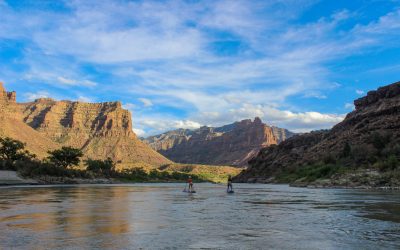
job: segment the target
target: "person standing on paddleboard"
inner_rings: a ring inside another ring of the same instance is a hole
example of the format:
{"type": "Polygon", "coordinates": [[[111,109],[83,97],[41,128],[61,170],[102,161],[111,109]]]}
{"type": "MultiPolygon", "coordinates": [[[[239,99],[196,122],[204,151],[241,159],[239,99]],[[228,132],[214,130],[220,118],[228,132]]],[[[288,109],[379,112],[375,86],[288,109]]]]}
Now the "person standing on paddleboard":
{"type": "Polygon", "coordinates": [[[187,181],[189,185],[188,191],[191,192],[195,191],[193,189],[193,181],[191,176],[190,175],[187,181]]]}
{"type": "Polygon", "coordinates": [[[227,188],[227,192],[233,191],[232,180],[232,178],[230,174],[228,177],[227,188]]]}

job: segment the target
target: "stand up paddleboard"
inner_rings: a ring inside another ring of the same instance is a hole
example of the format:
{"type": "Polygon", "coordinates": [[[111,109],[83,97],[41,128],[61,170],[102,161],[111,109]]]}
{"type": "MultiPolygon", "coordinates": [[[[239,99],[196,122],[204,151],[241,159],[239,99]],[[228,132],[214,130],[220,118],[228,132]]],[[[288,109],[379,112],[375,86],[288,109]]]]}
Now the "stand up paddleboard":
{"type": "Polygon", "coordinates": [[[196,191],[189,191],[185,190],[182,192],[191,193],[196,193],[196,191]]]}
{"type": "Polygon", "coordinates": [[[197,192],[193,190],[191,191],[190,191],[185,188],[183,191],[183,192],[190,193],[195,193],[197,192]]]}

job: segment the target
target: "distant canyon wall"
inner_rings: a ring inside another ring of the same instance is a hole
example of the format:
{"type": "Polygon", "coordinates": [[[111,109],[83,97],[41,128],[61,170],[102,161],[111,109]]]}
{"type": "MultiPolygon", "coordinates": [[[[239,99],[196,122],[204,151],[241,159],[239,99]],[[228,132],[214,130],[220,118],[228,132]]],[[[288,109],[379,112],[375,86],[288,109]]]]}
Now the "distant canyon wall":
{"type": "Polygon", "coordinates": [[[258,153],[261,148],[280,143],[295,134],[285,129],[275,127],[271,127],[263,123],[258,117],[253,121],[249,119],[220,127],[202,127],[196,130],[180,129],[167,132],[159,135],[146,138],[145,141],[154,149],[168,158],[176,162],[183,163],[209,164],[216,165],[229,165],[241,167],[246,166],[248,161],[258,153]]]}

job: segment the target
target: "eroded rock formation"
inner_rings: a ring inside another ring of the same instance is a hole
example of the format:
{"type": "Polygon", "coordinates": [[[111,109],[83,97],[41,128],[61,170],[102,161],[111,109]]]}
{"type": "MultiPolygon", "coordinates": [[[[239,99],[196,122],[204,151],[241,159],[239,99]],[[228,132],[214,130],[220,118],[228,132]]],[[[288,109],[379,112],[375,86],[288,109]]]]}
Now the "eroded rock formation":
{"type": "Polygon", "coordinates": [[[21,112],[19,112],[19,107],[16,101],[16,92],[7,92],[4,88],[2,83],[0,81],[0,136],[3,137],[7,136],[22,141],[26,143],[28,149],[39,157],[44,157],[47,155],[47,151],[55,149],[59,147],[59,145],[51,140],[42,135],[38,132],[23,122],[23,116],[21,112]]]}
{"type": "Polygon", "coordinates": [[[347,159],[347,165],[356,167],[363,164],[368,164],[370,152],[375,154],[376,149],[372,145],[372,141],[375,134],[385,135],[388,136],[391,145],[398,145],[400,142],[400,81],[374,91],[370,91],[366,96],[355,101],[355,110],[347,115],[343,121],[334,126],[331,130],[317,131],[295,136],[287,140],[276,146],[273,146],[262,149],[257,156],[250,161],[250,165],[248,169],[236,177],[236,181],[244,182],[270,179],[283,171],[300,168],[321,161],[330,157],[336,159],[340,159],[347,144],[352,151],[352,156],[347,159]]]}
{"type": "MultiPolygon", "coordinates": [[[[60,147],[66,145],[82,149],[86,157],[97,159],[105,159],[110,156],[114,161],[125,163],[141,162],[156,165],[171,163],[168,159],[153,150],[147,145],[137,138],[132,129],[132,121],[130,112],[123,109],[120,102],[90,103],[63,101],[57,101],[47,98],[38,99],[33,102],[25,103],[15,103],[15,92],[5,92],[4,88],[0,85],[0,105],[4,106],[0,112],[4,116],[8,117],[7,128],[5,124],[2,125],[3,131],[3,136],[9,136],[27,142],[34,140],[41,141],[45,152],[49,149],[60,147]],[[23,132],[15,133],[11,131],[17,125],[29,136],[25,139],[17,135],[23,132]],[[14,115],[6,115],[11,112],[14,115]]],[[[35,151],[35,147],[29,147],[30,150],[35,151]]],[[[40,155],[46,155],[42,151],[40,155]]]]}
{"type": "Polygon", "coordinates": [[[189,163],[221,165],[246,166],[248,160],[255,156],[261,148],[275,144],[293,135],[287,130],[271,127],[263,123],[258,117],[253,121],[249,119],[216,128],[204,126],[196,130],[180,129],[167,132],[163,134],[147,138],[146,141],[150,146],[171,160],[182,163],[189,163]]]}

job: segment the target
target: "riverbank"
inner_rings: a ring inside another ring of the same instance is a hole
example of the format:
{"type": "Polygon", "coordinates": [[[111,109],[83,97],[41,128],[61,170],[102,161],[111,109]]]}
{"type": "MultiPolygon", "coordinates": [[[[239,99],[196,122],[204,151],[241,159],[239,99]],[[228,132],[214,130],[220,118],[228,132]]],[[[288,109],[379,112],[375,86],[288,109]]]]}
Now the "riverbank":
{"type": "Polygon", "coordinates": [[[355,170],[334,174],[328,178],[324,177],[320,178],[309,178],[309,176],[296,179],[292,181],[288,181],[289,178],[282,178],[283,175],[277,177],[273,176],[268,178],[249,178],[246,183],[271,184],[288,184],[293,187],[312,188],[326,188],[357,189],[373,189],[396,190],[400,190],[400,179],[397,175],[399,174],[398,171],[387,172],[383,173],[375,169],[355,169],[355,170]]]}
{"type": "Polygon", "coordinates": [[[115,179],[99,178],[88,179],[80,178],[57,177],[51,176],[42,176],[35,178],[27,178],[21,177],[16,171],[0,170],[0,186],[5,186],[28,185],[39,185],[74,184],[118,184],[123,182],[115,179]]]}
{"type": "MultiPolygon", "coordinates": [[[[187,180],[167,179],[157,179],[137,180],[133,180],[122,178],[81,178],[61,177],[44,175],[42,176],[36,176],[32,178],[25,178],[19,175],[17,171],[0,170],[0,186],[7,186],[30,185],[54,185],[77,184],[113,184],[136,183],[185,183],[187,180]]],[[[199,180],[198,183],[205,182],[216,183],[216,182],[205,180],[199,180]]]]}
{"type": "Polygon", "coordinates": [[[16,171],[11,171],[1,170],[0,173],[0,186],[9,185],[31,185],[40,184],[35,180],[31,179],[23,178],[18,175],[16,171]]]}

